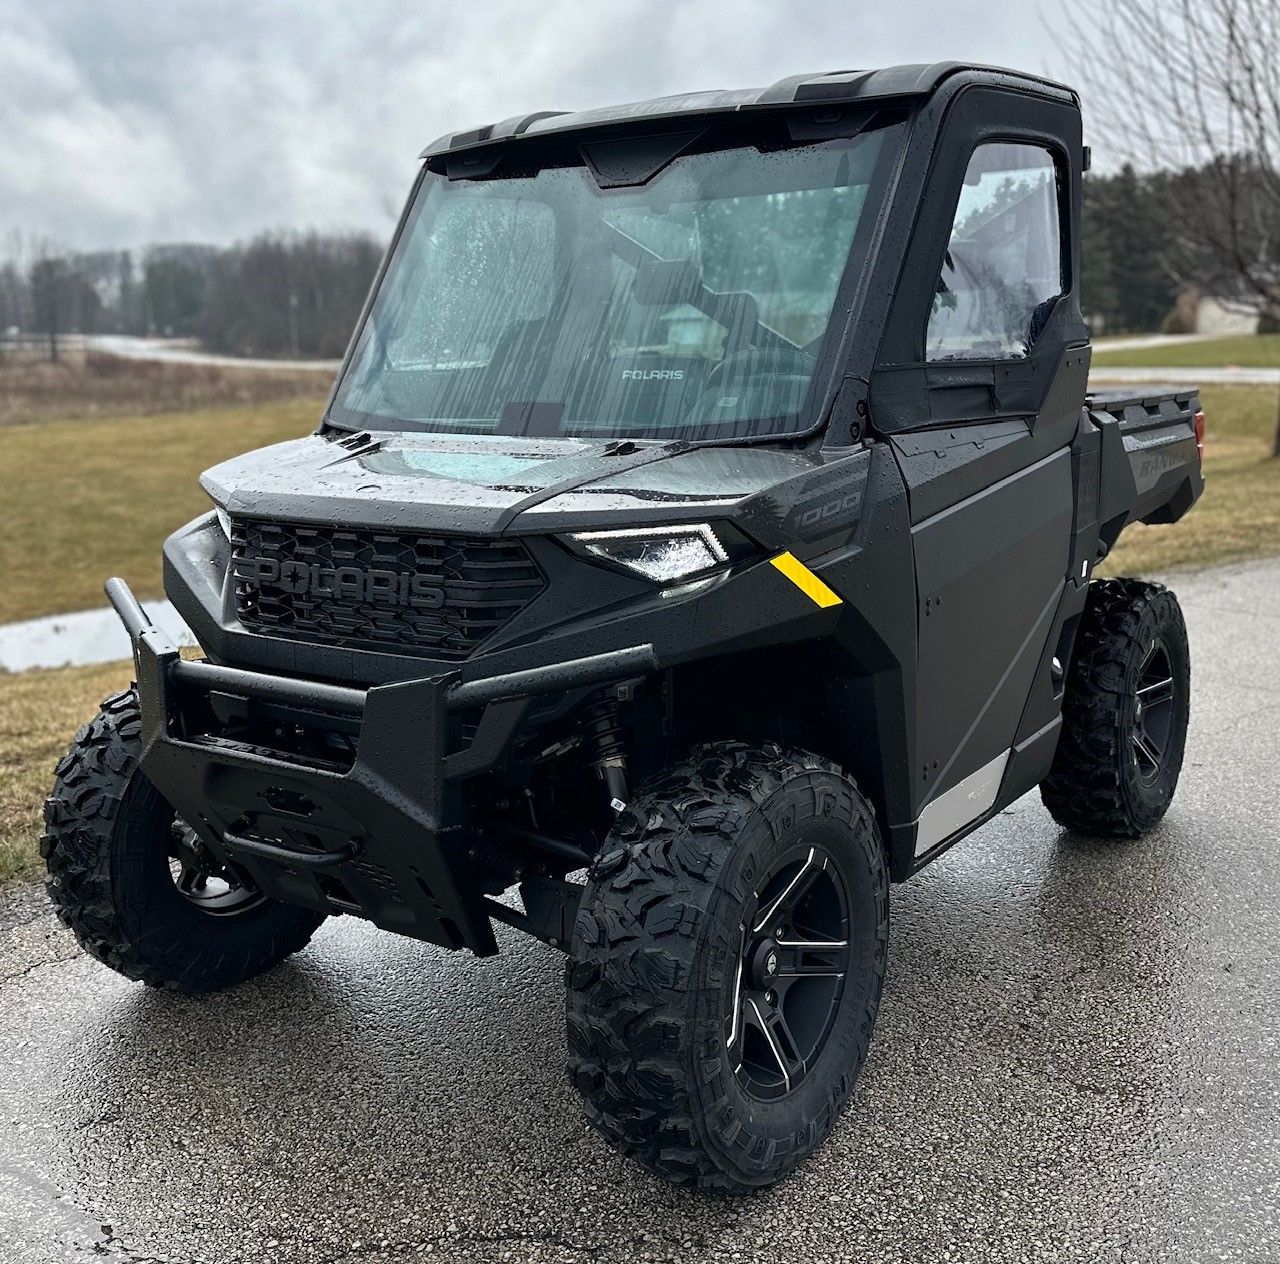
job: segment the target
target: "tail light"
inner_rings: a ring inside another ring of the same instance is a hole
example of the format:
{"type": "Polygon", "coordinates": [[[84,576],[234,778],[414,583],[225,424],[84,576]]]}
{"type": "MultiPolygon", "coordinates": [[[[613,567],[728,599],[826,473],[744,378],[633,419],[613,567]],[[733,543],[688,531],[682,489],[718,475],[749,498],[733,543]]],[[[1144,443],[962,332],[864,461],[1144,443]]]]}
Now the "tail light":
{"type": "Polygon", "coordinates": [[[1198,457],[1201,467],[1203,466],[1205,439],[1205,415],[1203,411],[1198,411],[1194,414],[1193,423],[1198,457]]]}

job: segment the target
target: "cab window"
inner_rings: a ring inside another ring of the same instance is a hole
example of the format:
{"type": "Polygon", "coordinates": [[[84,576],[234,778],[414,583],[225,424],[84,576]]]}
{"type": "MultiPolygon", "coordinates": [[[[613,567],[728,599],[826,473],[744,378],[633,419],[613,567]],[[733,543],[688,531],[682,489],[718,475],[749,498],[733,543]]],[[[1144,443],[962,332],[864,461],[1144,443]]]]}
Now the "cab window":
{"type": "Polygon", "coordinates": [[[1035,145],[1000,142],[978,146],[968,164],[943,264],[937,282],[926,334],[926,358],[931,361],[1022,358],[1028,354],[1064,287],[1057,168],[1049,151],[1035,145]]]}

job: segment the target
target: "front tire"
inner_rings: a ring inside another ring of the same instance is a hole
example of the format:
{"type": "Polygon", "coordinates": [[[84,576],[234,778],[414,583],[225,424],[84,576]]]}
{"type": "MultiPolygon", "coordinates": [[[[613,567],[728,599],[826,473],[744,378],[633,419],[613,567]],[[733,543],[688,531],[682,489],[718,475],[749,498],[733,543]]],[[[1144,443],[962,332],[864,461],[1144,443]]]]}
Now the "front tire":
{"type": "Polygon", "coordinates": [[[590,875],[577,917],[567,974],[569,1077],[584,1099],[587,1119],[614,1147],[672,1183],[737,1194],[778,1181],[822,1143],[845,1105],[865,1058],[878,1009],[887,956],[888,882],[883,848],[869,803],[834,764],[802,752],[719,742],[702,748],[644,788],[621,815],[590,875]]]}
{"type": "Polygon", "coordinates": [[[83,948],[118,973],[154,986],[195,995],[231,986],[263,972],[305,946],[325,915],[310,910],[282,905],[241,886],[234,876],[219,869],[139,768],[140,718],[136,693],[129,689],[105,699],[97,716],[81,730],[57,767],[52,792],[45,805],[45,832],[40,847],[47,866],[46,888],[63,923],[72,929],[83,948]]]}
{"type": "Polygon", "coordinates": [[[1062,733],[1049,776],[1041,786],[1042,799],[1055,820],[1067,829],[1089,836],[1135,838],[1154,827],[1165,815],[1175,791],[1183,759],[1189,717],[1190,663],[1186,626],[1175,595],[1161,585],[1128,579],[1109,579],[1092,582],[1076,640],[1075,652],[1065,685],[1062,733]]]}

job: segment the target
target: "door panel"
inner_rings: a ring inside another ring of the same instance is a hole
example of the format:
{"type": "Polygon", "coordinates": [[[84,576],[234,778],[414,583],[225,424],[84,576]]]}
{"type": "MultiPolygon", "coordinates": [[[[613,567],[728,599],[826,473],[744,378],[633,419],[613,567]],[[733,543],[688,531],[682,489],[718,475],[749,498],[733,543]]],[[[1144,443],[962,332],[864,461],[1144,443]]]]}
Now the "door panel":
{"type": "Polygon", "coordinates": [[[889,436],[909,493],[912,523],[918,524],[992,484],[1070,444],[1075,436],[1087,383],[1089,352],[1087,348],[1064,351],[1038,414],[916,430],[889,436]]]}
{"type": "Polygon", "coordinates": [[[913,524],[919,524],[986,487],[1031,464],[1043,452],[1035,453],[1030,419],[1020,418],[902,433],[890,437],[908,490],[913,524]]]}
{"type": "Polygon", "coordinates": [[[1061,613],[1072,541],[1074,501],[1070,447],[1078,427],[1088,365],[1088,333],[1079,310],[1080,116],[1075,103],[1002,88],[971,88],[953,99],[936,138],[914,225],[868,386],[870,417],[875,430],[889,438],[909,495],[917,591],[916,757],[911,771],[917,856],[955,835],[997,803],[1016,762],[1010,754],[1061,613]]]}
{"type": "Polygon", "coordinates": [[[917,809],[988,766],[1010,749],[1065,585],[1074,504],[1069,450],[1062,449],[919,523],[912,532],[917,575],[918,618],[917,765],[917,809]]]}

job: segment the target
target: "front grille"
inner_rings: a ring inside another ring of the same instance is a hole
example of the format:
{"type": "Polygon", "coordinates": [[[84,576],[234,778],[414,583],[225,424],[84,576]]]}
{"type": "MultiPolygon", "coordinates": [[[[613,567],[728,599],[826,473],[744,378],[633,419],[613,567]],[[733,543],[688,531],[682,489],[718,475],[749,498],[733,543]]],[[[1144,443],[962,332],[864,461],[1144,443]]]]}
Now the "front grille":
{"type": "Polygon", "coordinates": [[[232,525],[232,557],[236,613],[243,626],[256,632],[331,645],[460,660],[471,654],[541,592],[546,582],[526,547],[520,541],[288,524],[234,518],[232,525]]]}

